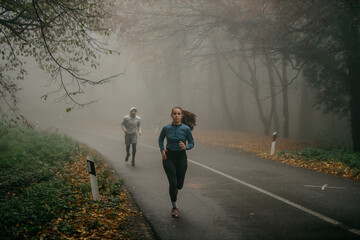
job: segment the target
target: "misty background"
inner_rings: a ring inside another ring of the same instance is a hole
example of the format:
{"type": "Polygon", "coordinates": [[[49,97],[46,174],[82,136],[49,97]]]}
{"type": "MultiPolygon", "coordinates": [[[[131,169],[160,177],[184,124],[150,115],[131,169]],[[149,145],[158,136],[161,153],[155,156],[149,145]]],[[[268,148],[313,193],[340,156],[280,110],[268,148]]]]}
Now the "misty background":
{"type": "MultiPolygon", "coordinates": [[[[333,113],[324,113],[323,108],[315,105],[317,90],[310,87],[305,80],[301,71],[296,70],[289,64],[284,66],[279,59],[270,59],[260,55],[247,56],[253,64],[252,72],[243,57],[239,58],[239,43],[222,28],[208,31],[206,37],[202,36],[204,32],[192,29],[199,16],[191,18],[191,8],[182,8],[177,11],[178,15],[158,14],[159,6],[146,4],[135,12],[128,11],[137,16],[136,22],[139,26],[123,30],[115,29],[108,38],[97,36],[108,43],[108,48],[114,49],[121,54],[103,54],[99,60],[100,66],[96,69],[89,68],[86,77],[92,79],[101,79],[121,73],[109,82],[94,86],[86,86],[84,94],[76,98],[81,102],[97,101],[81,108],[75,107],[69,112],[65,112],[71,103],[67,100],[60,100],[62,95],[57,93],[49,94],[45,99],[40,97],[56,90],[59,86],[50,81],[49,75],[38,67],[35,61],[28,59],[25,68],[29,74],[18,85],[23,89],[17,93],[20,99],[19,109],[33,124],[37,121],[41,125],[81,124],[85,122],[110,127],[119,127],[123,118],[133,106],[138,108],[138,114],[142,119],[142,129],[152,131],[170,122],[170,112],[172,107],[179,106],[196,114],[198,118],[198,127],[194,130],[233,131],[270,135],[276,131],[279,137],[286,137],[319,142],[332,146],[351,148],[351,138],[349,121],[346,117],[340,120],[333,113]],[[284,129],[284,86],[276,71],[285,73],[292,82],[286,87],[288,110],[288,131],[284,129]],[[255,88],[250,86],[249,79],[256,73],[257,84],[255,88]],[[273,67],[269,68],[269,61],[273,61],[273,67]],[[147,21],[146,27],[142,22],[147,21]],[[201,32],[200,37],[196,32],[201,32]],[[189,16],[183,15],[188,12],[189,16]]],[[[167,1],[159,3],[163,8],[168,8],[167,1]]],[[[72,84],[69,76],[65,76],[69,81],[69,89],[72,84]]],[[[176,8],[172,5],[169,9],[176,8]]]]}
{"type": "MultiPolygon", "coordinates": [[[[119,71],[125,71],[122,75],[105,84],[87,87],[83,101],[98,100],[89,105],[66,112],[67,102],[58,100],[59,96],[55,93],[51,95],[45,100],[40,98],[46,93],[54,91],[54,87],[49,84],[49,76],[34,63],[27,64],[28,75],[20,85],[22,89],[19,93],[20,101],[19,110],[32,122],[38,121],[41,127],[43,123],[47,126],[51,124],[55,125],[87,122],[95,124],[110,126],[120,126],[123,116],[129,113],[129,109],[133,106],[138,107],[138,114],[142,119],[142,125],[143,129],[155,131],[156,127],[165,125],[171,121],[170,114],[171,108],[175,106],[181,106],[197,115],[198,125],[196,129],[216,131],[236,131],[263,134],[263,128],[253,95],[246,85],[238,81],[231,72],[224,67],[222,79],[219,79],[218,70],[213,62],[204,67],[197,66],[178,69],[181,76],[173,83],[173,74],[167,72],[166,68],[176,68],[176,66],[157,65],[150,69],[146,69],[136,61],[136,57],[127,52],[118,56],[103,56],[100,61],[100,68],[90,74],[93,78],[101,78],[118,73],[119,71]]],[[[309,88],[300,76],[289,88],[290,138],[295,138],[326,143],[335,146],[351,146],[349,125],[347,119],[339,120],[333,113],[324,114],[322,110],[314,107],[315,92],[309,88]]],[[[264,114],[270,115],[270,101],[267,86],[263,85],[261,89],[263,98],[264,114]]],[[[275,128],[274,123],[270,127],[272,132],[277,131],[282,138],[282,128],[275,128]]],[[[277,101],[278,110],[282,108],[281,101],[277,101]]],[[[275,98],[281,99],[281,94],[275,98]]],[[[282,117],[278,116],[281,122],[282,117]]]]}

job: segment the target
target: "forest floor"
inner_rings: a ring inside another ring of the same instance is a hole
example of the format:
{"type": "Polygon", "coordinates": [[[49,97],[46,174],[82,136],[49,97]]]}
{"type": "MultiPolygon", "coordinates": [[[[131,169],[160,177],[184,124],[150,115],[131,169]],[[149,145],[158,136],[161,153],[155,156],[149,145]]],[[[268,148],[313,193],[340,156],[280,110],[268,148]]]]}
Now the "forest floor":
{"type": "Polygon", "coordinates": [[[104,158],[94,150],[66,136],[53,131],[41,131],[3,124],[0,120],[0,240],[22,239],[137,239],[142,240],[155,239],[155,234],[124,184],[124,180],[109,166],[104,158]],[[94,156],[98,189],[100,197],[99,202],[93,199],[86,156],[94,156]]]}
{"type": "Polygon", "coordinates": [[[91,155],[97,159],[96,164],[97,177],[99,188],[100,201],[97,202],[92,200],[91,194],[84,194],[84,192],[89,192],[89,176],[86,164],[86,157],[82,155],[77,156],[75,162],[71,164],[65,165],[66,172],[63,176],[73,186],[72,191],[73,201],[69,202],[70,207],[68,212],[48,223],[37,235],[41,239],[129,239],[149,240],[156,239],[153,231],[129,192],[123,183],[123,179],[119,178],[98,152],[92,151],[91,155]]]}
{"type": "Polygon", "coordinates": [[[360,162],[360,155],[355,153],[349,153],[347,152],[336,154],[341,156],[336,158],[329,154],[324,157],[317,157],[318,155],[314,154],[309,157],[301,157],[305,154],[297,154],[305,149],[312,148],[317,149],[316,144],[293,139],[277,138],[275,154],[270,155],[270,153],[272,138],[268,136],[245,133],[238,132],[200,131],[194,131],[193,134],[197,142],[218,146],[228,147],[237,149],[240,151],[250,152],[260,157],[277,161],[294,166],[306,168],[351,179],[358,181],[360,180],[360,169],[358,169],[358,164],[354,167],[341,161],[341,158],[350,156],[353,162],[360,162]],[[286,154],[288,153],[295,153],[293,154],[286,154]]]}

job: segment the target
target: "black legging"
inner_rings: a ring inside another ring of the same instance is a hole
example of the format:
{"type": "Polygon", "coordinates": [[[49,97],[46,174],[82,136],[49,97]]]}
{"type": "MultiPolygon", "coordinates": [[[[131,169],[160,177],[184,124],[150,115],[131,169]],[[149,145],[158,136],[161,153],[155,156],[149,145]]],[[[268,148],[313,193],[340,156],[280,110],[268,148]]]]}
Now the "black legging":
{"type": "MultiPolygon", "coordinates": [[[[136,143],[132,143],[131,146],[132,144],[132,161],[134,161],[136,153],[136,143]]],[[[126,150],[128,156],[130,153],[130,145],[126,145],[126,150]]]]}
{"type": "Polygon", "coordinates": [[[170,150],[166,152],[167,158],[165,161],[163,158],[163,166],[167,176],[169,183],[169,192],[172,203],[177,201],[177,196],[178,190],[182,189],[184,183],[185,175],[187,168],[187,158],[186,151],[170,151],[170,150]]]}

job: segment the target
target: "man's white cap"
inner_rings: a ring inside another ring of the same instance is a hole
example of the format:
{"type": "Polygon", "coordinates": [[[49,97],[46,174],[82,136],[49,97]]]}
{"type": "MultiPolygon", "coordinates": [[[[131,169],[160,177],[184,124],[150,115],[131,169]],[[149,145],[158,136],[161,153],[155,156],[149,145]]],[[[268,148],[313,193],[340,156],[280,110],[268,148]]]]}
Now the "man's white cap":
{"type": "Polygon", "coordinates": [[[137,108],[136,107],[132,107],[131,109],[130,107],[130,112],[134,110],[137,112],[137,108]]]}

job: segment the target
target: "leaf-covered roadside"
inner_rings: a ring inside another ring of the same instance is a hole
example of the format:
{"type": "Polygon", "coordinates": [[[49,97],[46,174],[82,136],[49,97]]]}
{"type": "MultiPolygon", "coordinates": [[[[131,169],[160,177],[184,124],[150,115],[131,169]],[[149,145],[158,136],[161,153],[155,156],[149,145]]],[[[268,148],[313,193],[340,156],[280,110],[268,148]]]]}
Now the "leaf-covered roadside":
{"type": "Polygon", "coordinates": [[[56,239],[60,238],[67,239],[154,239],[153,234],[142,216],[142,212],[139,211],[130,197],[123,185],[123,179],[117,179],[106,163],[102,161],[100,156],[93,152],[92,155],[96,156],[96,166],[97,176],[100,194],[100,202],[92,201],[91,188],[89,181],[89,176],[86,167],[86,155],[79,155],[73,164],[69,164],[65,166],[65,172],[61,176],[64,180],[70,184],[72,199],[66,202],[68,210],[46,225],[45,229],[37,234],[40,238],[47,239],[56,239]]]}
{"type": "Polygon", "coordinates": [[[226,132],[204,131],[194,131],[194,136],[198,142],[201,142],[217,146],[229,147],[253,153],[261,157],[278,161],[295,166],[302,167],[343,177],[352,179],[360,182],[360,154],[340,149],[328,149],[317,147],[312,143],[308,143],[293,139],[276,138],[276,150],[274,155],[270,155],[270,150],[272,138],[268,136],[237,132],[226,132]]]}
{"type": "Polygon", "coordinates": [[[124,186],[122,179],[118,179],[97,153],[65,136],[53,133],[43,133],[31,130],[5,126],[0,124],[0,233],[0,239],[153,239],[154,237],[149,227],[124,186]],[[98,203],[92,200],[89,176],[86,167],[86,155],[94,155],[101,199],[98,203]]]}

